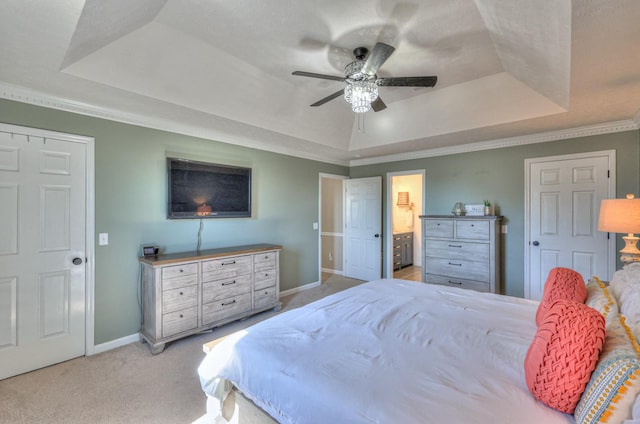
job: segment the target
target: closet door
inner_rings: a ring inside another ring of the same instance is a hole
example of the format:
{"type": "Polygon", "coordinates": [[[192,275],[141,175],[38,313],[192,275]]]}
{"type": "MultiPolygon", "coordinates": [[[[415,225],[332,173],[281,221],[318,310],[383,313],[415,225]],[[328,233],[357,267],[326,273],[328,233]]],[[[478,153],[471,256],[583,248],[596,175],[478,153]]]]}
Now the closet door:
{"type": "Polygon", "coordinates": [[[0,379],[8,377],[80,356],[85,354],[86,274],[85,259],[87,151],[86,143],[8,132],[0,132],[0,239],[0,379]]]}

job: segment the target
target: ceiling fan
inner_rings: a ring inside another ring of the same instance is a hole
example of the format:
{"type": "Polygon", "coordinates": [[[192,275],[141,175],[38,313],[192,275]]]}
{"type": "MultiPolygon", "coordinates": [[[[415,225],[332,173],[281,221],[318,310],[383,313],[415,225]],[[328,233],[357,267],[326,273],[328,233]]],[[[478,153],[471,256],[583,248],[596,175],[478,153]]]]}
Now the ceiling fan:
{"type": "Polygon", "coordinates": [[[372,109],[376,112],[383,110],[387,107],[378,94],[378,86],[430,87],[436,86],[437,76],[403,77],[378,78],[376,72],[393,53],[396,48],[378,41],[367,58],[368,49],[364,47],[357,47],[353,52],[356,59],[345,67],[345,76],[343,77],[300,71],[294,71],[292,75],[339,81],[346,83],[344,88],[310,105],[316,107],[324,104],[340,96],[344,95],[346,101],[351,104],[353,112],[363,113],[372,109]]]}

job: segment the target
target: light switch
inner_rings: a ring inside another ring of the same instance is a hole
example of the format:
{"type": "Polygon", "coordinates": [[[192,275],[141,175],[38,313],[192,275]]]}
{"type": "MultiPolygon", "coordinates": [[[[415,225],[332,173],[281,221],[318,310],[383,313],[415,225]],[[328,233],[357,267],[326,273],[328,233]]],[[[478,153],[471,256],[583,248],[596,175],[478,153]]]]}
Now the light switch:
{"type": "Polygon", "coordinates": [[[504,234],[508,233],[507,232],[507,225],[502,225],[501,228],[501,232],[504,234]]]}
{"type": "Polygon", "coordinates": [[[99,245],[108,245],[109,243],[108,237],[108,233],[99,233],[99,245]]]}
{"type": "Polygon", "coordinates": [[[313,228],[314,230],[318,230],[319,226],[317,222],[316,222],[314,223],[313,224],[313,228]]]}

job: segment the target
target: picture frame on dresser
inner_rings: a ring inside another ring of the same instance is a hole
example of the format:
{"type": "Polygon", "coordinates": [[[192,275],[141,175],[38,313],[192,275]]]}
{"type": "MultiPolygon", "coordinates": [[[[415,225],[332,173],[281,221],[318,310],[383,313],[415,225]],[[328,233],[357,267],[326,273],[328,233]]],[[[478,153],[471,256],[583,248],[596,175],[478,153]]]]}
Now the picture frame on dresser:
{"type": "Polygon", "coordinates": [[[422,230],[423,255],[422,260],[422,270],[423,282],[433,284],[470,289],[482,292],[502,293],[500,268],[501,260],[501,248],[500,250],[502,216],[463,216],[441,215],[420,215],[423,221],[422,230]]]}

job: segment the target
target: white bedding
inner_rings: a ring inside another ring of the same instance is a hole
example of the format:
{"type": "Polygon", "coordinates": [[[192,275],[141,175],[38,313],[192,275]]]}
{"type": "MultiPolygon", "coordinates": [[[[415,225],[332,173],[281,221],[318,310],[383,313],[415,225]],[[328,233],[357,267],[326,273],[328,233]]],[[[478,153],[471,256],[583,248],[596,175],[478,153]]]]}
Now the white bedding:
{"type": "MultiPolygon", "coordinates": [[[[536,401],[526,387],[523,365],[525,355],[536,331],[535,314],[538,303],[524,299],[393,279],[384,279],[363,284],[269,319],[231,336],[206,356],[198,370],[202,387],[207,395],[221,401],[230,388],[230,382],[278,421],[284,423],[536,423],[573,423],[572,417],[553,410],[536,401]]],[[[215,409],[220,402],[211,402],[207,404],[215,409]]]]}

